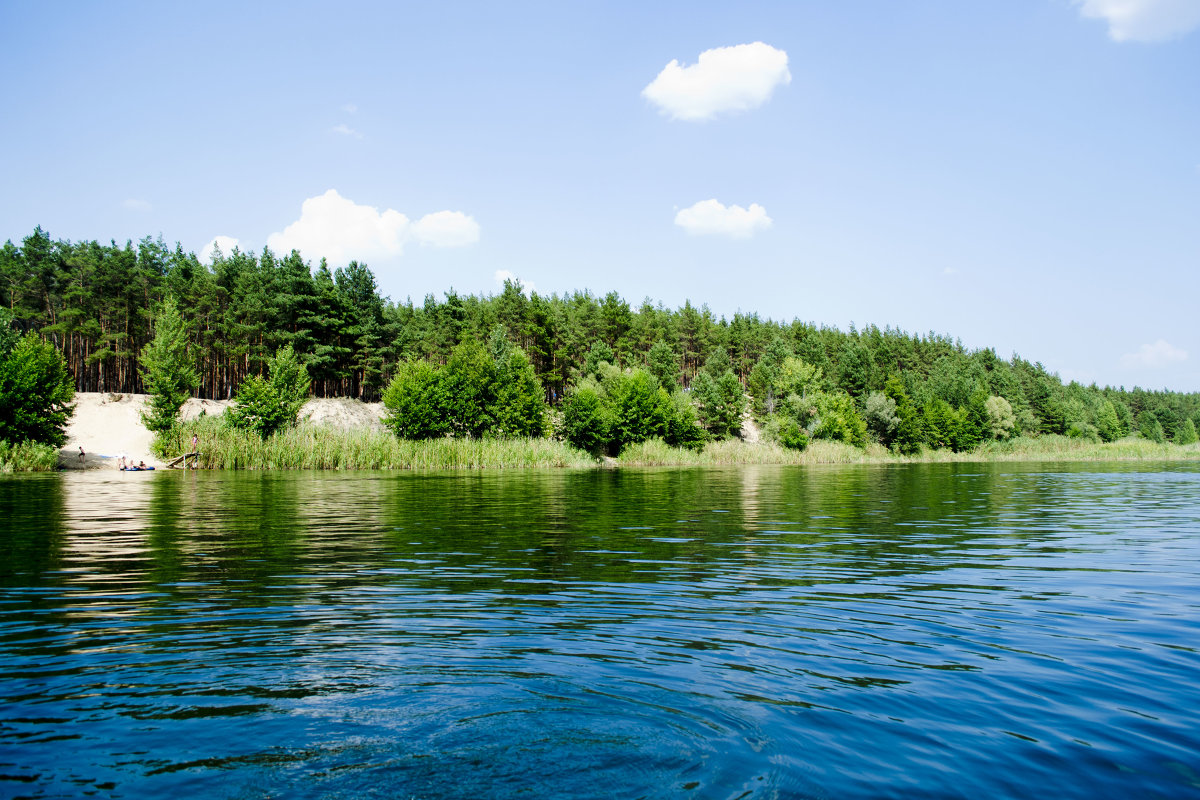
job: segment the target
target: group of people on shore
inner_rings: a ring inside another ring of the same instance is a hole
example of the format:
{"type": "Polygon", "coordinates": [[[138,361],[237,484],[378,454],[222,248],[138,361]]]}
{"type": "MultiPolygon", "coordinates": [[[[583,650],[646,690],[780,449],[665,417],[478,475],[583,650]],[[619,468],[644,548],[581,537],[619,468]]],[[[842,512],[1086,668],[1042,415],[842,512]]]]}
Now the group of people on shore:
{"type": "Polygon", "coordinates": [[[135,465],[132,460],[123,453],[118,456],[118,469],[121,471],[139,471],[149,469],[144,461],[140,461],[135,465]]]}

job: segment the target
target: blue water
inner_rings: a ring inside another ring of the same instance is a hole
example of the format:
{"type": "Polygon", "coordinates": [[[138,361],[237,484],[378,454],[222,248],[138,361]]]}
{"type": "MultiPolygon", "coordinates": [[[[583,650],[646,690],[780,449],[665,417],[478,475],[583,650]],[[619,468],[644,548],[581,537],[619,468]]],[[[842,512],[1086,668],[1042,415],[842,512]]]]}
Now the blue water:
{"type": "Polygon", "coordinates": [[[1200,465],[1106,466],[947,465],[461,473],[106,473],[13,477],[0,479],[0,797],[803,798],[1200,798],[1200,465]]]}

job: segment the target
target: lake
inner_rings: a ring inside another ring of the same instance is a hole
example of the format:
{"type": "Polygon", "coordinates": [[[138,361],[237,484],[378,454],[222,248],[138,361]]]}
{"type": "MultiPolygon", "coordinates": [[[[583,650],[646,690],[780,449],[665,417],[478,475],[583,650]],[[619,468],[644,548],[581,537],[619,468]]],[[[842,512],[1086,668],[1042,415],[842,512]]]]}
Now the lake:
{"type": "Polygon", "coordinates": [[[1200,464],[916,464],[912,465],[443,473],[97,473],[0,477],[0,797],[799,798],[1200,798],[1200,464]]]}

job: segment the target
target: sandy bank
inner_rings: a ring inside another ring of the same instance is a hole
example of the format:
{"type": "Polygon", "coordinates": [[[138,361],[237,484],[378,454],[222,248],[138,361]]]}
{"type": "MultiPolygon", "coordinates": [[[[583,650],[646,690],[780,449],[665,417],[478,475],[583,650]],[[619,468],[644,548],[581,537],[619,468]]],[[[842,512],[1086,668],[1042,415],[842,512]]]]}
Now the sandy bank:
{"type": "MultiPolygon", "coordinates": [[[[75,411],[67,427],[67,444],[60,452],[60,466],[69,469],[116,469],[118,457],[123,454],[134,462],[145,461],[147,465],[161,467],[165,465],[153,457],[150,450],[153,434],[142,424],[140,415],[147,407],[149,394],[75,393],[75,411]],[[78,459],[80,446],[86,455],[83,460],[78,459]]],[[[379,403],[365,403],[349,398],[313,398],[301,409],[300,418],[313,424],[345,429],[363,427],[382,428],[383,406],[379,403]]],[[[205,414],[222,414],[232,402],[194,399],[186,402],[179,415],[186,420],[205,414]]]]}

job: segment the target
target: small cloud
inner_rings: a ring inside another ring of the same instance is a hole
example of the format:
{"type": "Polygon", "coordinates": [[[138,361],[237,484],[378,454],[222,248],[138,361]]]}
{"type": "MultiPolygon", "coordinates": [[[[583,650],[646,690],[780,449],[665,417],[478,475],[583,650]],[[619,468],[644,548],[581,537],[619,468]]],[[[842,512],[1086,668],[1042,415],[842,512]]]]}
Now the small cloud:
{"type": "Polygon", "coordinates": [[[344,264],[353,259],[365,261],[382,258],[393,258],[402,255],[405,243],[414,240],[421,244],[448,247],[464,246],[475,243],[479,237],[479,226],[472,218],[460,212],[444,211],[428,214],[415,223],[398,211],[389,208],[381,212],[374,207],[357,204],[331,189],[322,195],[306,199],[302,205],[300,218],[280,232],[270,234],[267,245],[278,254],[296,249],[309,258],[325,258],[336,264],[344,264]]]}
{"type": "Polygon", "coordinates": [[[760,42],[710,49],[701,53],[696,64],[684,67],[673,59],[642,92],[642,96],[654,103],[664,113],[675,119],[694,121],[709,119],[721,113],[735,113],[759,107],[767,101],[778,86],[790,83],[791,75],[787,68],[788,58],[787,53],[760,42]]]}
{"type": "Polygon", "coordinates": [[[1084,18],[1106,20],[1109,27],[1109,37],[1114,41],[1158,42],[1181,36],[1200,26],[1200,3],[1195,0],[1074,0],[1084,18]]]}
{"type": "Polygon", "coordinates": [[[123,207],[130,210],[146,212],[144,211],[149,211],[153,208],[150,203],[142,199],[131,198],[125,200],[122,204],[123,207]]]}
{"type": "Polygon", "coordinates": [[[474,244],[479,240],[480,228],[477,222],[471,217],[460,212],[448,211],[441,211],[425,215],[412,226],[410,236],[423,246],[448,247],[459,247],[474,244]]]}
{"type": "Polygon", "coordinates": [[[1188,353],[1184,350],[1174,347],[1164,340],[1160,339],[1154,343],[1142,345],[1138,352],[1123,355],[1120,360],[1121,366],[1129,368],[1148,368],[1153,369],[1165,367],[1175,363],[1185,361],[1188,357],[1188,353]]]}
{"type": "Polygon", "coordinates": [[[732,238],[748,238],[760,231],[770,228],[773,222],[761,205],[753,204],[747,209],[734,205],[727,207],[715,199],[709,199],[695,204],[678,212],[675,217],[674,223],[693,235],[720,235],[732,238]]]}
{"type": "Polygon", "coordinates": [[[531,282],[527,282],[522,280],[509,270],[497,270],[494,274],[495,281],[498,286],[503,287],[506,281],[513,281],[519,283],[522,289],[522,293],[528,296],[536,290],[535,285],[531,282]]]}
{"type": "Polygon", "coordinates": [[[333,127],[332,131],[339,134],[349,136],[360,139],[363,138],[362,134],[343,123],[333,127]]]}
{"type": "Polygon", "coordinates": [[[240,249],[240,244],[239,240],[233,237],[222,235],[217,235],[200,250],[199,259],[201,263],[211,263],[217,250],[224,256],[230,255],[236,247],[240,249]]]}
{"type": "Polygon", "coordinates": [[[358,108],[354,103],[349,103],[342,106],[342,110],[347,113],[352,114],[357,113],[358,108]]]}
{"type": "Polygon", "coordinates": [[[947,266],[942,270],[942,274],[946,276],[951,276],[959,274],[959,270],[956,268],[951,266],[947,266]]]}

